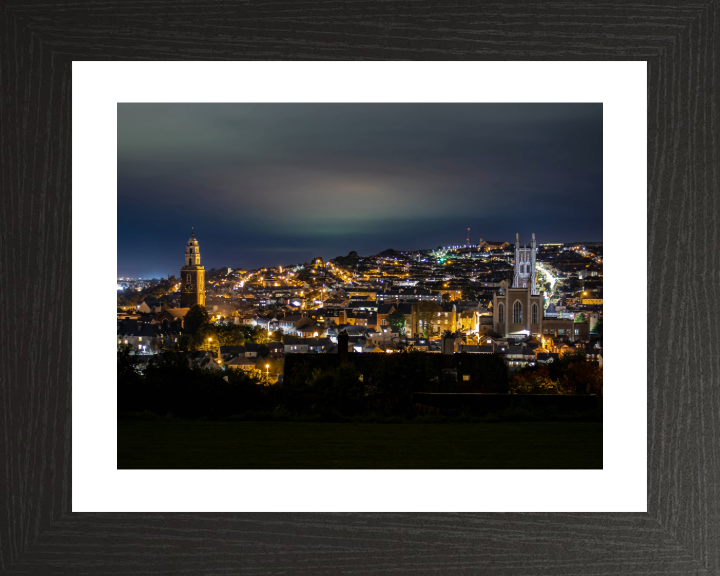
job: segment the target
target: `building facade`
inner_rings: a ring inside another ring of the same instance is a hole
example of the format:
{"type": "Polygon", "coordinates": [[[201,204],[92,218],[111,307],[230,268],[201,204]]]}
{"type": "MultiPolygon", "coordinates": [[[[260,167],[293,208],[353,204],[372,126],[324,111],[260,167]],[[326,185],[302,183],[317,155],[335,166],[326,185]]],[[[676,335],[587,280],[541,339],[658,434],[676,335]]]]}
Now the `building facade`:
{"type": "Polygon", "coordinates": [[[541,334],[543,319],[543,298],[538,293],[536,286],[536,277],[535,262],[537,249],[535,237],[533,233],[530,246],[520,246],[519,233],[516,238],[513,282],[511,286],[493,294],[493,327],[494,331],[506,337],[516,335],[541,334]]]}
{"type": "Polygon", "coordinates": [[[481,237],[478,247],[478,251],[485,252],[493,250],[505,249],[505,248],[509,247],[509,243],[502,241],[486,241],[481,237]]]}
{"type": "Polygon", "coordinates": [[[185,258],[185,264],[181,269],[181,307],[188,308],[196,304],[205,306],[205,286],[204,267],[200,265],[201,261],[198,242],[193,232],[186,245],[185,258]]]}

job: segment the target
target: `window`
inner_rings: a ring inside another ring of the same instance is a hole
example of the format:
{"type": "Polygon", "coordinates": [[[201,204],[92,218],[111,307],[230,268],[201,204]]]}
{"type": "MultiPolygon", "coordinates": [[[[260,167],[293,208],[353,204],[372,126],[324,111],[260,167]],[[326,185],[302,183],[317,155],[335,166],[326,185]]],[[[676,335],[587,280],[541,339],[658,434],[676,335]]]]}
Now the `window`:
{"type": "Polygon", "coordinates": [[[141,342],[142,341],[142,337],[139,337],[138,340],[139,341],[141,342]]]}
{"type": "Polygon", "coordinates": [[[537,304],[533,303],[532,308],[532,314],[531,321],[534,325],[538,323],[538,311],[537,304]]]}
{"type": "Polygon", "coordinates": [[[558,332],[560,334],[564,334],[564,330],[563,329],[559,329],[558,332]]]}
{"type": "Polygon", "coordinates": [[[516,301],[513,307],[513,323],[518,324],[522,323],[522,305],[520,301],[516,301]]]}
{"type": "Polygon", "coordinates": [[[575,335],[578,335],[579,333],[579,329],[575,329],[574,332],[575,335]]]}
{"type": "Polygon", "coordinates": [[[504,318],[504,304],[500,303],[498,307],[498,319],[499,323],[504,323],[505,319],[504,318]]]}
{"type": "Polygon", "coordinates": [[[546,329],[548,328],[544,329],[544,334],[548,334],[548,329],[546,329]]]}
{"type": "Polygon", "coordinates": [[[463,377],[463,381],[469,381],[470,379],[470,375],[466,374],[464,374],[463,377]]]}

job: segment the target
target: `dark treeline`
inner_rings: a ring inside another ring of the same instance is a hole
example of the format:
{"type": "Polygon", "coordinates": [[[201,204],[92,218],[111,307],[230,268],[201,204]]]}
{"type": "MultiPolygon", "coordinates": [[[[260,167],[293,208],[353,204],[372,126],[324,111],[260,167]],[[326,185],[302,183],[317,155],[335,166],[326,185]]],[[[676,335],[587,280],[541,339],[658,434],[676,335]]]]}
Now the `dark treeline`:
{"type": "Polygon", "coordinates": [[[149,412],[161,416],[214,419],[254,414],[259,418],[341,418],[372,414],[381,417],[414,418],[417,407],[413,403],[413,393],[434,393],[559,394],[602,394],[602,370],[594,363],[584,361],[578,354],[548,367],[538,367],[522,371],[509,383],[504,361],[495,355],[455,355],[457,374],[443,370],[443,355],[414,352],[387,354],[349,354],[347,360],[341,363],[338,355],[288,355],[285,359],[284,386],[264,386],[251,376],[236,370],[214,371],[199,367],[190,361],[191,353],[178,348],[154,357],[142,371],[136,369],[137,358],[127,346],[119,346],[117,355],[118,383],[118,411],[122,414],[149,412]]]}
{"type": "Polygon", "coordinates": [[[578,352],[573,354],[566,354],[557,360],[546,365],[539,364],[522,368],[514,376],[510,384],[510,391],[514,394],[545,394],[572,395],[595,394],[602,399],[603,379],[603,372],[597,361],[588,361],[585,352],[578,352]]]}
{"type": "MultiPolygon", "coordinates": [[[[379,355],[351,355],[352,361],[339,365],[338,355],[290,355],[286,358],[284,386],[261,386],[258,381],[240,371],[232,370],[217,372],[195,366],[189,359],[189,353],[180,349],[169,350],[153,358],[141,372],[136,369],[136,358],[128,347],[119,346],[117,355],[118,371],[118,411],[124,413],[148,411],[158,415],[194,418],[200,417],[219,418],[255,411],[294,416],[332,414],[348,416],[371,412],[380,415],[412,417],[413,411],[411,396],[413,392],[449,392],[466,391],[450,373],[443,372],[440,355],[407,352],[379,355]]],[[[508,391],[507,377],[502,359],[489,356],[476,367],[477,378],[485,382],[484,391],[508,391]]]]}
{"type": "Polygon", "coordinates": [[[188,353],[179,349],[169,350],[153,358],[141,373],[136,368],[136,358],[127,346],[119,346],[117,354],[118,388],[118,412],[122,413],[147,411],[160,415],[169,415],[185,418],[220,418],[252,409],[267,410],[273,408],[272,389],[258,385],[256,380],[239,371],[213,372],[190,362],[188,353]]]}

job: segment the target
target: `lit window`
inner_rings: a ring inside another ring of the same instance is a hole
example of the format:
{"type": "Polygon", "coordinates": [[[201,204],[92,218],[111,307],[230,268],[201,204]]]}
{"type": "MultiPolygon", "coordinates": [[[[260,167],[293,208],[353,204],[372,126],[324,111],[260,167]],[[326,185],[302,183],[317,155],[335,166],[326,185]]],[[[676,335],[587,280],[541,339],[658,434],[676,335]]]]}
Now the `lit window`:
{"type": "Polygon", "coordinates": [[[522,323],[522,305],[520,301],[516,301],[513,307],[513,323],[518,324],[522,323]]]}
{"type": "Polygon", "coordinates": [[[140,337],[137,339],[141,342],[142,341],[142,337],[140,337]]]}
{"type": "Polygon", "coordinates": [[[463,377],[463,381],[469,381],[470,379],[470,375],[466,374],[464,374],[463,377]]]}

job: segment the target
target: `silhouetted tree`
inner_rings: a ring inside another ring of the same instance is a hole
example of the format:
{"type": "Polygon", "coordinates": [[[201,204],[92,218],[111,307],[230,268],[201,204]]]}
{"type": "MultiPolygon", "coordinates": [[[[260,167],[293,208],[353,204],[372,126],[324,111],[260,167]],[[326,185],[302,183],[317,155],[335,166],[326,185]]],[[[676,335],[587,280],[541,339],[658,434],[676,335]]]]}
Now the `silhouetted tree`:
{"type": "Polygon", "coordinates": [[[396,327],[401,335],[405,335],[406,318],[403,312],[399,310],[395,310],[390,314],[386,318],[390,325],[396,327]]]}
{"type": "Polygon", "coordinates": [[[209,324],[210,318],[208,313],[205,307],[197,304],[190,308],[184,318],[184,327],[187,332],[192,335],[196,334],[200,327],[205,324],[209,324]]]}

